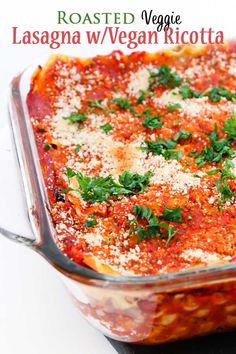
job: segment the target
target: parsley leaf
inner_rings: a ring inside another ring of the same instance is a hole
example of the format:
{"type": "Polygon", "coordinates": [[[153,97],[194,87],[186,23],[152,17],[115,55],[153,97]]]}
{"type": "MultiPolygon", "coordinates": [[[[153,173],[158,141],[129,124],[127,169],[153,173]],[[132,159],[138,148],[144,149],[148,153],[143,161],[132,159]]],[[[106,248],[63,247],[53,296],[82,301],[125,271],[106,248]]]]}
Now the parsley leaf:
{"type": "Polygon", "coordinates": [[[48,143],[44,144],[43,148],[46,150],[50,150],[52,147],[52,145],[48,143]]]}
{"type": "Polygon", "coordinates": [[[175,235],[177,232],[177,230],[174,230],[173,226],[168,226],[167,231],[168,235],[166,236],[168,236],[166,241],[165,243],[165,247],[167,247],[170,241],[175,235]]]}
{"type": "Polygon", "coordinates": [[[226,88],[221,86],[214,86],[209,88],[202,93],[202,96],[206,96],[207,95],[210,101],[211,100],[213,102],[218,102],[220,101],[222,97],[227,98],[225,99],[230,100],[232,99],[234,95],[226,88]]]}
{"type": "Polygon", "coordinates": [[[183,129],[180,129],[174,136],[172,139],[173,141],[177,142],[182,139],[182,140],[186,140],[192,136],[193,135],[189,132],[183,129]]]}
{"type": "Polygon", "coordinates": [[[221,196],[218,201],[219,205],[221,206],[223,202],[231,201],[232,197],[236,195],[236,191],[232,191],[230,187],[227,183],[227,179],[235,179],[236,177],[232,172],[233,165],[232,161],[228,160],[226,160],[223,167],[221,168],[216,169],[208,171],[207,172],[208,175],[214,175],[218,173],[219,173],[221,174],[220,178],[216,182],[216,187],[219,192],[220,192],[221,196]]]}
{"type": "Polygon", "coordinates": [[[221,203],[224,202],[230,201],[235,194],[236,193],[232,192],[230,187],[225,179],[219,179],[216,183],[216,187],[219,192],[220,192],[221,196],[219,202],[219,204],[223,204],[221,203]]]}
{"type": "Polygon", "coordinates": [[[214,175],[218,173],[221,173],[221,179],[234,178],[235,178],[234,174],[231,171],[232,167],[233,169],[233,164],[231,160],[226,160],[223,167],[221,168],[219,168],[212,170],[207,171],[205,172],[209,175],[214,175]]]}
{"type": "Polygon", "coordinates": [[[65,174],[67,177],[69,179],[75,176],[76,174],[76,173],[73,169],[69,168],[66,168],[66,170],[65,174]]]}
{"type": "Polygon", "coordinates": [[[155,142],[151,141],[145,140],[141,146],[141,150],[153,153],[155,155],[162,155],[164,156],[166,160],[173,159],[177,159],[177,160],[182,156],[182,152],[183,151],[174,149],[181,139],[185,140],[189,138],[191,135],[191,133],[186,131],[180,128],[179,132],[176,133],[172,139],[167,138],[166,140],[158,139],[155,142]]]}
{"type": "Polygon", "coordinates": [[[135,205],[132,211],[136,214],[136,217],[145,219],[149,222],[153,214],[151,209],[143,205],[142,206],[136,205],[135,205]]]}
{"type": "Polygon", "coordinates": [[[140,115],[136,112],[135,111],[133,107],[130,103],[128,99],[128,98],[119,97],[117,98],[116,98],[112,100],[111,101],[111,102],[116,104],[120,109],[124,110],[128,110],[136,116],[140,115]]]}
{"type": "Polygon", "coordinates": [[[222,129],[227,135],[230,139],[232,139],[236,138],[236,116],[234,116],[226,120],[224,124],[222,129]]]}
{"type": "Polygon", "coordinates": [[[210,140],[210,146],[205,146],[202,150],[201,152],[194,151],[193,154],[195,157],[195,162],[199,168],[203,166],[208,162],[216,163],[220,162],[223,157],[229,157],[234,155],[234,151],[230,147],[231,141],[228,139],[218,139],[218,131],[217,124],[215,124],[214,129],[212,132],[206,134],[209,136],[210,140]]]}
{"type": "Polygon", "coordinates": [[[153,93],[148,90],[140,90],[139,93],[140,91],[140,95],[137,99],[137,104],[139,104],[143,103],[143,102],[146,98],[154,96],[153,95],[153,93]]]}
{"type": "Polygon", "coordinates": [[[82,146],[79,144],[77,144],[74,149],[76,153],[77,151],[77,154],[80,150],[82,146]]]}
{"type": "Polygon", "coordinates": [[[133,108],[130,103],[128,99],[129,98],[117,97],[119,98],[115,98],[113,101],[119,108],[129,110],[129,109],[133,109],[133,108]]]}
{"type": "Polygon", "coordinates": [[[183,85],[180,89],[179,92],[182,95],[183,99],[195,98],[199,98],[201,95],[201,93],[196,91],[192,90],[188,84],[183,85]]]}
{"type": "Polygon", "coordinates": [[[102,105],[102,100],[96,100],[90,99],[88,100],[90,107],[94,108],[98,108],[99,109],[104,110],[104,107],[102,105]]]}
{"type": "Polygon", "coordinates": [[[83,113],[75,113],[71,114],[71,115],[67,117],[63,117],[64,120],[68,120],[73,123],[82,122],[88,119],[88,118],[87,114],[83,113]]]}
{"type": "Polygon", "coordinates": [[[183,99],[194,98],[200,98],[206,96],[208,96],[209,100],[215,103],[220,101],[222,97],[223,97],[234,102],[236,102],[236,94],[231,92],[227,88],[220,86],[213,86],[206,89],[205,91],[201,92],[196,91],[192,90],[188,84],[185,84],[180,88],[179,93],[182,95],[183,99]]]}
{"type": "Polygon", "coordinates": [[[180,207],[176,207],[178,208],[165,208],[162,215],[161,214],[160,219],[165,219],[163,220],[171,221],[179,223],[182,223],[182,212],[180,207]]]}
{"type": "Polygon", "coordinates": [[[99,127],[106,133],[106,134],[110,132],[112,129],[113,131],[113,128],[111,124],[110,123],[106,123],[103,125],[99,127]]]}
{"type": "Polygon", "coordinates": [[[150,179],[153,175],[154,174],[150,171],[149,171],[142,176],[137,173],[133,173],[127,170],[125,170],[119,177],[119,181],[122,186],[127,189],[134,191],[134,190],[139,192],[141,193],[145,191],[150,181],[150,179]]]}
{"type": "Polygon", "coordinates": [[[178,110],[182,108],[181,104],[177,103],[175,104],[170,104],[166,107],[168,112],[172,112],[176,110],[178,110]]]}
{"type": "Polygon", "coordinates": [[[115,110],[113,109],[109,109],[105,112],[108,114],[113,113],[115,113],[115,110]]]}
{"type": "Polygon", "coordinates": [[[111,176],[103,177],[95,176],[91,177],[83,175],[81,172],[79,172],[75,174],[79,186],[78,191],[81,195],[81,196],[84,200],[89,201],[93,203],[97,202],[101,202],[105,201],[109,198],[111,194],[111,190],[115,188],[115,183],[111,176]]]}
{"type": "Polygon", "coordinates": [[[145,109],[142,114],[144,117],[144,119],[142,125],[151,129],[159,128],[162,127],[163,123],[160,120],[160,118],[164,116],[164,114],[159,114],[151,115],[151,113],[150,109],[145,109]]]}
{"type": "Polygon", "coordinates": [[[182,81],[181,77],[176,72],[172,71],[172,70],[169,66],[164,64],[159,67],[156,72],[150,72],[150,86],[152,87],[153,84],[156,83],[162,86],[170,87],[172,88],[177,87],[181,85],[182,81]]]}
{"type": "Polygon", "coordinates": [[[133,211],[136,215],[136,219],[132,221],[132,227],[131,232],[133,233],[137,231],[138,241],[138,243],[145,239],[149,239],[153,237],[160,237],[165,235],[162,231],[161,233],[161,228],[158,220],[156,216],[153,214],[151,209],[145,206],[134,205],[133,211]],[[142,219],[147,221],[148,224],[144,227],[143,227],[139,224],[138,219],[142,219]]]}
{"type": "MultiPolygon", "coordinates": [[[[156,216],[153,213],[151,209],[145,206],[135,205],[132,211],[135,213],[136,218],[130,221],[131,225],[130,232],[133,233],[137,232],[138,240],[139,244],[142,240],[149,239],[155,237],[167,237],[167,240],[164,246],[168,246],[170,240],[173,238],[177,231],[171,226],[164,222],[160,222],[156,216]],[[141,226],[139,220],[141,219],[142,224],[146,221],[146,226],[141,226]]],[[[166,211],[164,216],[164,213],[158,218],[167,220],[168,214],[166,211]]],[[[178,216],[177,220],[182,223],[182,217],[181,217],[181,222],[178,216]]],[[[179,211],[176,213],[179,215],[179,211]]]]}
{"type": "Polygon", "coordinates": [[[97,221],[93,214],[89,214],[89,216],[88,214],[89,218],[85,220],[84,221],[84,227],[92,227],[96,225],[97,223],[97,221]]]}
{"type": "Polygon", "coordinates": [[[166,160],[173,159],[177,159],[181,158],[182,154],[183,153],[179,150],[175,150],[174,148],[177,144],[170,139],[166,139],[165,141],[160,139],[157,139],[157,140],[153,142],[151,141],[145,140],[143,144],[141,145],[141,149],[144,151],[153,153],[155,155],[162,155],[164,156],[166,160]]]}

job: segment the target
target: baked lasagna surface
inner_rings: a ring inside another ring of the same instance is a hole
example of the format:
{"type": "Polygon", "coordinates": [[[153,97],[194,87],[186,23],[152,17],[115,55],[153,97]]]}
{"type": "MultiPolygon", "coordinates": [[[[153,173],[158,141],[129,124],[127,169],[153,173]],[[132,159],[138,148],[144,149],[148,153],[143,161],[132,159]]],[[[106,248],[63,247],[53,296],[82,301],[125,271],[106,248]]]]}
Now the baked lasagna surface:
{"type": "Polygon", "coordinates": [[[32,80],[27,102],[34,131],[44,178],[51,206],[51,213],[57,234],[57,243],[62,252],[74,261],[106,273],[130,275],[151,275],[234,261],[236,246],[236,179],[236,159],[235,154],[236,118],[236,49],[234,45],[207,47],[197,51],[187,47],[178,52],[162,52],[156,54],[136,53],[126,56],[119,52],[84,60],[60,56],[52,57],[44,67],[39,67],[32,80]]]}

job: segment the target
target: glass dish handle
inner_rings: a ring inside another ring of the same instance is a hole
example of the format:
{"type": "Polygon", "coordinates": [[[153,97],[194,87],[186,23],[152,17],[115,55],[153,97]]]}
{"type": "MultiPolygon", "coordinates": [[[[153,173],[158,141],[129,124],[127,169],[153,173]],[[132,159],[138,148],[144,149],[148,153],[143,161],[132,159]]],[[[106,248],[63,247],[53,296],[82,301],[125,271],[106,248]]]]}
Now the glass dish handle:
{"type": "Polygon", "coordinates": [[[20,171],[16,160],[17,160],[12,134],[10,128],[10,124],[8,116],[6,97],[1,97],[2,104],[0,110],[0,114],[1,118],[0,123],[0,161],[1,165],[0,182],[1,189],[0,202],[0,234],[10,239],[24,244],[29,246],[33,245],[35,238],[28,219],[27,214],[26,201],[24,197],[24,194],[20,171]]]}
{"type": "Polygon", "coordinates": [[[30,247],[33,246],[34,242],[34,239],[29,238],[31,237],[23,236],[19,235],[12,231],[6,229],[0,226],[0,235],[2,235],[9,239],[25,245],[30,247]]]}

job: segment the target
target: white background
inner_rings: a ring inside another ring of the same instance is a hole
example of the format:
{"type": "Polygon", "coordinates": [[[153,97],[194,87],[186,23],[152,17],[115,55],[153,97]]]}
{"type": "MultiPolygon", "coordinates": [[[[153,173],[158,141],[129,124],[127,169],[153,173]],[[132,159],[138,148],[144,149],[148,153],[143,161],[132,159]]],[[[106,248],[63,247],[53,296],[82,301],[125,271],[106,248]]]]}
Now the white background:
{"type": "MultiPolygon", "coordinates": [[[[23,204],[18,176],[11,150],[12,150],[7,122],[6,99],[7,87],[13,75],[39,57],[53,51],[44,45],[32,46],[12,45],[12,26],[19,26],[21,31],[30,30],[86,30],[88,26],[58,26],[56,16],[57,10],[82,13],[89,12],[132,12],[137,16],[134,24],[125,29],[134,30],[148,29],[139,19],[141,10],[148,9],[153,9],[155,14],[167,14],[173,11],[181,15],[182,22],[181,29],[198,30],[202,27],[211,27],[216,30],[223,30],[226,38],[236,37],[235,18],[236,8],[235,1],[231,0],[165,1],[160,2],[148,0],[144,2],[133,0],[121,0],[117,2],[88,0],[87,2],[59,0],[55,1],[15,1],[9,0],[1,5],[0,16],[0,132],[0,183],[1,187],[0,202],[0,224],[20,233],[28,233],[26,213],[23,204]]],[[[116,353],[102,335],[88,325],[80,316],[55,271],[41,258],[30,250],[9,241],[0,236],[0,353],[7,354],[111,354],[116,353]]],[[[88,56],[100,53],[107,53],[113,49],[118,49],[118,45],[112,46],[107,44],[103,46],[95,45],[88,47],[85,43],[75,47],[63,46],[54,52],[67,53],[80,56],[88,56]]],[[[142,46],[137,49],[156,51],[159,46],[142,46]]],[[[89,26],[94,30],[100,26],[89,26]]],[[[148,30],[155,30],[153,26],[148,30]]],[[[120,46],[123,51],[128,50],[120,46]]]]}

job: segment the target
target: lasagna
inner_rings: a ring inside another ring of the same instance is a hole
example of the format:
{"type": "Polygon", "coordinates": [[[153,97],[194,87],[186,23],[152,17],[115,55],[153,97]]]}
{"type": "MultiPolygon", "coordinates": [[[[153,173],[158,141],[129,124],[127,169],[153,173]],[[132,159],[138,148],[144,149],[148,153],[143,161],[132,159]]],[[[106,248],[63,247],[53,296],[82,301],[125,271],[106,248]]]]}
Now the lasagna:
{"type": "Polygon", "coordinates": [[[57,235],[56,241],[61,251],[73,261],[97,271],[109,274],[141,276],[180,271],[192,268],[231,262],[235,260],[236,246],[236,143],[236,46],[232,44],[201,47],[182,47],[156,53],[137,52],[129,55],[116,51],[106,56],[98,56],[88,59],[72,58],[64,56],[52,56],[43,67],[39,66],[32,79],[27,101],[50,205],[50,211],[57,235]]]}

